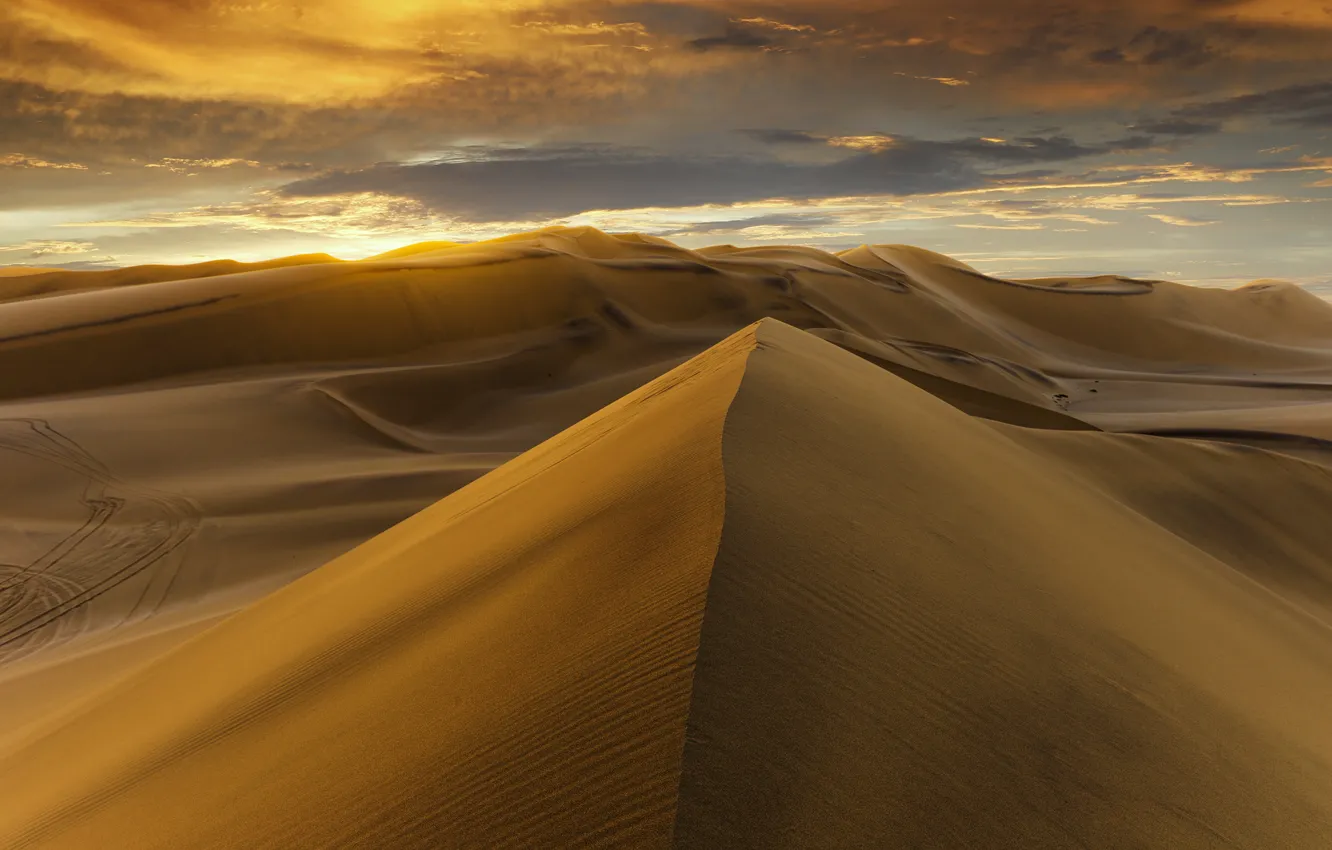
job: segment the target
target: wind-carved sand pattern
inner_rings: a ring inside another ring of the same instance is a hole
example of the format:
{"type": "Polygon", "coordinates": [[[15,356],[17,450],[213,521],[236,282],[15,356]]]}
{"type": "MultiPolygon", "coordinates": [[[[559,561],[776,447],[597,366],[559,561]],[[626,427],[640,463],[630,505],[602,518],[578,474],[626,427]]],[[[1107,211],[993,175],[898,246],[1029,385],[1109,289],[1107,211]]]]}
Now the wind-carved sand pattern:
{"type": "Polygon", "coordinates": [[[122,607],[121,622],[149,615],[159,605],[174,578],[178,564],[168,559],[196,532],[201,512],[188,498],[135,486],[116,477],[108,468],[79,445],[41,419],[0,419],[0,451],[17,452],[61,467],[87,480],[80,499],[87,516],[82,523],[29,563],[6,563],[14,559],[0,548],[0,663],[23,657],[86,631],[91,626],[90,602],[140,576],[143,589],[122,607]],[[148,572],[155,565],[165,568],[148,572]]]}

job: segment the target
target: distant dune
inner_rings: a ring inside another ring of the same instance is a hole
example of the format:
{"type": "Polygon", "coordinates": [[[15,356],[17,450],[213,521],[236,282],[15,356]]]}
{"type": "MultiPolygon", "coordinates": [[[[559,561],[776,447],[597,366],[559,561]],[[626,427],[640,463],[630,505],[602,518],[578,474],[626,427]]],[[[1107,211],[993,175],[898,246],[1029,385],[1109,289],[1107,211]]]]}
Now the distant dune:
{"type": "Polygon", "coordinates": [[[20,268],[0,269],[0,276],[41,276],[34,280],[7,283],[0,293],[0,302],[32,297],[159,282],[179,281],[293,266],[341,262],[326,254],[310,254],[252,263],[243,263],[231,260],[219,260],[187,265],[149,265],[94,271],[73,271],[61,269],[26,269],[20,268]]]}
{"type": "Polygon", "coordinates": [[[0,612],[0,848],[561,847],[1327,847],[1332,828],[1332,523],[1332,306],[1294,286],[1262,283],[1231,292],[1117,278],[1004,281],[918,248],[874,245],[836,254],[798,247],[684,249],[652,237],[557,228],[469,246],[427,242],[359,263],[299,257],[256,266],[163,267],[13,278],[0,292],[0,612]]]}
{"type": "Polygon", "coordinates": [[[40,268],[17,266],[5,266],[0,268],[0,277],[15,277],[36,274],[48,273],[51,270],[40,268]]]}

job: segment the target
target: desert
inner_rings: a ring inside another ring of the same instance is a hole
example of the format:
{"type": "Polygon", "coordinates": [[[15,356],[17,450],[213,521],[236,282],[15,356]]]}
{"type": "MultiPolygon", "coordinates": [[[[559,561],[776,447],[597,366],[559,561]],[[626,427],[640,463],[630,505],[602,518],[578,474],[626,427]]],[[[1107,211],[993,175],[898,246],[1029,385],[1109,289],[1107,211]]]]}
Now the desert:
{"type": "Polygon", "coordinates": [[[1332,0],[0,0],[0,850],[1332,850],[1332,0]]]}
{"type": "Polygon", "coordinates": [[[357,262],[303,259],[252,266],[25,274],[0,307],[5,537],[0,684],[0,843],[7,847],[884,846],[1243,846],[1324,847],[1329,828],[1332,565],[1329,381],[1332,377],[1332,306],[1293,285],[1260,284],[1229,291],[1121,278],[1003,280],[924,249],[881,244],[832,253],[802,247],[685,249],[656,237],[555,227],[491,242],[423,247],[357,262]]]}

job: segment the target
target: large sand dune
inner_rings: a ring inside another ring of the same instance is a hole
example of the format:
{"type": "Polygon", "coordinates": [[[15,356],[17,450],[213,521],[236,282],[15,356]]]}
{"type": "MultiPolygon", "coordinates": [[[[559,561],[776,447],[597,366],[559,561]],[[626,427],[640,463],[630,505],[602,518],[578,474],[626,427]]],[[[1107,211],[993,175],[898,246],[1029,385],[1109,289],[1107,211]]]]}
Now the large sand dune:
{"type": "Polygon", "coordinates": [[[1332,306],[1292,286],[1260,284],[1231,292],[1121,279],[1002,281],[921,249],[682,248],[651,238],[559,228],[478,245],[423,244],[357,264],[299,257],[235,273],[220,265],[60,275],[19,275],[0,284],[0,535],[0,847],[872,846],[1327,847],[1332,830],[1332,657],[1332,396],[1332,306]]]}

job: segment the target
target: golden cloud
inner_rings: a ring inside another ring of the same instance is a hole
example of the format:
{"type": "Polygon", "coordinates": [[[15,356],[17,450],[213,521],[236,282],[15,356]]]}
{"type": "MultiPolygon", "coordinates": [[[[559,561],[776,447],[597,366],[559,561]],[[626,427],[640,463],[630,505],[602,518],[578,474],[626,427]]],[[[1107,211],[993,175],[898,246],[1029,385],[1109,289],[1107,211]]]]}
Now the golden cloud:
{"type": "Polygon", "coordinates": [[[1201,219],[1165,214],[1150,214],[1146,217],[1174,226],[1187,227],[1209,226],[1220,222],[1210,219],[1201,219]]]}
{"type": "Polygon", "coordinates": [[[92,242],[81,241],[35,240],[9,246],[0,246],[0,253],[15,253],[24,254],[26,259],[36,259],[44,256],[59,255],[73,255],[89,253],[96,250],[96,246],[92,242]]]}
{"type": "Polygon", "coordinates": [[[891,135],[881,134],[869,134],[867,135],[841,136],[834,136],[826,138],[826,143],[831,146],[878,153],[895,146],[899,141],[891,135]]]}
{"type": "Polygon", "coordinates": [[[161,168],[177,174],[196,174],[198,169],[218,169],[239,166],[245,166],[253,168],[261,167],[261,163],[253,160],[234,158],[194,159],[174,157],[166,157],[157,162],[145,164],[145,168],[161,168]]]}
{"type": "Polygon", "coordinates": [[[816,27],[806,24],[794,25],[762,17],[749,17],[745,18],[734,19],[736,23],[768,28],[779,31],[798,33],[812,33],[817,31],[816,27]]]}
{"type": "Polygon", "coordinates": [[[48,161],[37,157],[33,157],[17,153],[0,155],[0,167],[32,169],[81,170],[88,170],[86,165],[74,162],[58,163],[48,161]]]}
{"type": "Polygon", "coordinates": [[[957,78],[911,74],[903,71],[895,71],[894,75],[908,77],[914,79],[933,82],[952,87],[970,85],[969,81],[957,78]]]}
{"type": "Polygon", "coordinates": [[[251,231],[282,230],[345,237],[369,236],[393,232],[402,233],[424,232],[440,225],[443,219],[434,215],[418,200],[367,192],[317,198],[287,198],[260,191],[254,201],[201,206],[185,210],[133,218],[64,223],[63,227],[92,228],[174,228],[222,225],[251,231]]]}
{"type": "Polygon", "coordinates": [[[586,23],[556,23],[545,21],[526,21],[515,25],[557,35],[578,36],[647,36],[648,32],[644,24],[636,22],[616,23],[609,24],[601,21],[586,23]]]}
{"type": "Polygon", "coordinates": [[[263,102],[311,103],[354,102],[375,99],[415,86],[465,83],[488,76],[487,68],[510,61],[526,64],[569,64],[579,60],[565,54],[563,42],[588,36],[638,38],[648,35],[642,23],[549,19],[571,3],[531,0],[498,4],[483,0],[455,0],[446,4],[401,0],[368,4],[353,0],[188,4],[157,2],[116,3],[93,0],[9,0],[0,11],[0,29],[10,29],[28,42],[59,48],[0,54],[0,78],[39,84],[52,89],[162,97],[225,98],[263,102]]]}

